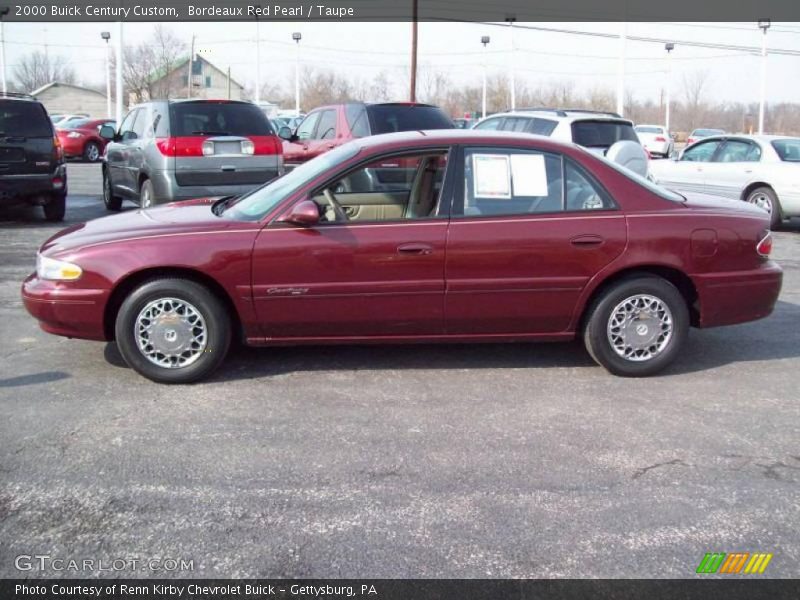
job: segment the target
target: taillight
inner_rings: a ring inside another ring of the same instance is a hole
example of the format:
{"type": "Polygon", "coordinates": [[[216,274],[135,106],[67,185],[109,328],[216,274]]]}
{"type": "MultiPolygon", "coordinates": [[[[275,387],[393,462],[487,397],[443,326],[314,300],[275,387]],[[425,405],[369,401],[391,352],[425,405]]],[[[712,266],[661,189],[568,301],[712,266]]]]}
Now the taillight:
{"type": "Polygon", "coordinates": [[[63,158],[63,148],[59,138],[56,134],[53,139],[54,146],[53,153],[53,157],[55,161],[61,161],[63,158]]]}
{"type": "Polygon", "coordinates": [[[695,139],[690,137],[687,140],[687,145],[693,144],[695,141],[695,139]]]}
{"type": "Polygon", "coordinates": [[[156,138],[156,145],[162,155],[170,157],[200,157],[205,155],[203,146],[204,142],[207,138],[199,136],[187,136],[183,137],[156,138]]]}
{"type": "MultiPolygon", "coordinates": [[[[253,143],[253,154],[258,155],[273,155],[282,153],[282,145],[278,142],[278,138],[274,136],[252,136],[248,138],[253,143]]],[[[243,144],[243,152],[247,153],[243,144]]]]}
{"type": "Polygon", "coordinates": [[[666,140],[665,138],[661,136],[657,136],[656,138],[655,136],[655,141],[658,142],[666,142],[666,140]]]}
{"type": "Polygon", "coordinates": [[[766,258],[771,254],[773,243],[771,232],[767,232],[767,234],[760,240],[756,246],[756,250],[759,255],[766,258]]]}
{"type": "Polygon", "coordinates": [[[155,142],[156,146],[159,151],[163,156],[172,157],[176,156],[175,138],[156,138],[155,142]]]}

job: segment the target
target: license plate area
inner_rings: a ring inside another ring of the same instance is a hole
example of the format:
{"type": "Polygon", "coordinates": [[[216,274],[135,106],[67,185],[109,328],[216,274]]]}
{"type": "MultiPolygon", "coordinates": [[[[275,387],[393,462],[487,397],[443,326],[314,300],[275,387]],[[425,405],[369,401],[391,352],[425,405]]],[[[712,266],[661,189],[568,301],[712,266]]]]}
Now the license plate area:
{"type": "Polygon", "coordinates": [[[203,153],[207,156],[234,155],[243,155],[242,146],[241,141],[217,141],[207,140],[203,145],[203,153]]]}

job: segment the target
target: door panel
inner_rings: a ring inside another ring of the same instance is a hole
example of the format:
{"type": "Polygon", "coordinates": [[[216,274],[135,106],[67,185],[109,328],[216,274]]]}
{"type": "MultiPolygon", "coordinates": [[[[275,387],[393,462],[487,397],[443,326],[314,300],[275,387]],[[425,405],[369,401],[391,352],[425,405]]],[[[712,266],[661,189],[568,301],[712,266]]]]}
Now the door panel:
{"type": "Polygon", "coordinates": [[[580,293],[592,276],[618,256],[625,247],[626,227],[623,214],[604,213],[569,216],[514,217],[502,219],[452,220],[448,235],[446,270],[446,330],[448,334],[513,333],[551,333],[564,331],[568,327],[580,293]]]}
{"type": "Polygon", "coordinates": [[[441,334],[443,329],[444,253],[447,223],[445,219],[433,221],[408,221],[396,223],[353,225],[323,224],[309,229],[280,224],[262,230],[255,243],[253,258],[253,297],[264,335],[270,338],[295,337],[410,335],[441,334]]]}
{"type": "Polygon", "coordinates": [[[713,161],[706,164],[704,182],[706,192],[712,194],[736,200],[740,199],[745,188],[754,177],[753,173],[758,164],[761,154],[760,147],[754,143],[748,140],[728,139],[717,152],[713,161]]]}

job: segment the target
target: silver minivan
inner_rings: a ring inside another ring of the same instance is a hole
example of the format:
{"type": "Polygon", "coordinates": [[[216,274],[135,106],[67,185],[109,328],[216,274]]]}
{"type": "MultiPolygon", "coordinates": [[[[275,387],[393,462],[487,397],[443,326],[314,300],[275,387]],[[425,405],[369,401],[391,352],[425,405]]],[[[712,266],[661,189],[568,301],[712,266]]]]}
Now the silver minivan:
{"type": "Polygon", "coordinates": [[[203,197],[236,195],[244,193],[282,174],[283,170],[282,144],[264,113],[252,103],[238,100],[153,100],[132,107],[115,132],[111,127],[102,127],[100,134],[108,141],[102,165],[104,203],[109,210],[120,210],[123,199],[133,200],[143,208],[173,201],[203,197]]]}

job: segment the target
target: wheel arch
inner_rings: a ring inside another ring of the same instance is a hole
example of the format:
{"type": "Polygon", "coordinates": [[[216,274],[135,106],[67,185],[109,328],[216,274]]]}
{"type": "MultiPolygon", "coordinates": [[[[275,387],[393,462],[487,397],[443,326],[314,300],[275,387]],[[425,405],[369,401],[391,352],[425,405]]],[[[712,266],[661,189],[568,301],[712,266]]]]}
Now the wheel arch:
{"type": "Polygon", "coordinates": [[[115,325],[116,319],[123,302],[130,292],[140,285],[149,280],[163,278],[180,278],[189,280],[204,286],[224,304],[230,317],[233,330],[240,340],[245,338],[241,317],[232,298],[226,289],[212,277],[195,269],[187,267],[155,267],[132,272],[127,275],[114,286],[104,311],[103,326],[106,340],[115,340],[115,325]]]}
{"type": "Polygon", "coordinates": [[[774,188],[769,184],[765,182],[761,181],[757,181],[748,184],[744,189],[741,195],[740,199],[745,201],[751,192],[760,187],[766,187],[770,189],[775,193],[774,188]]]}
{"type": "Polygon", "coordinates": [[[638,276],[647,275],[661,278],[673,284],[678,290],[685,301],[689,312],[691,326],[698,326],[700,317],[699,296],[695,284],[687,274],[679,269],[670,266],[654,264],[643,264],[627,267],[606,276],[593,290],[581,308],[577,331],[582,332],[585,327],[588,314],[595,301],[611,287],[620,281],[638,276]]]}

